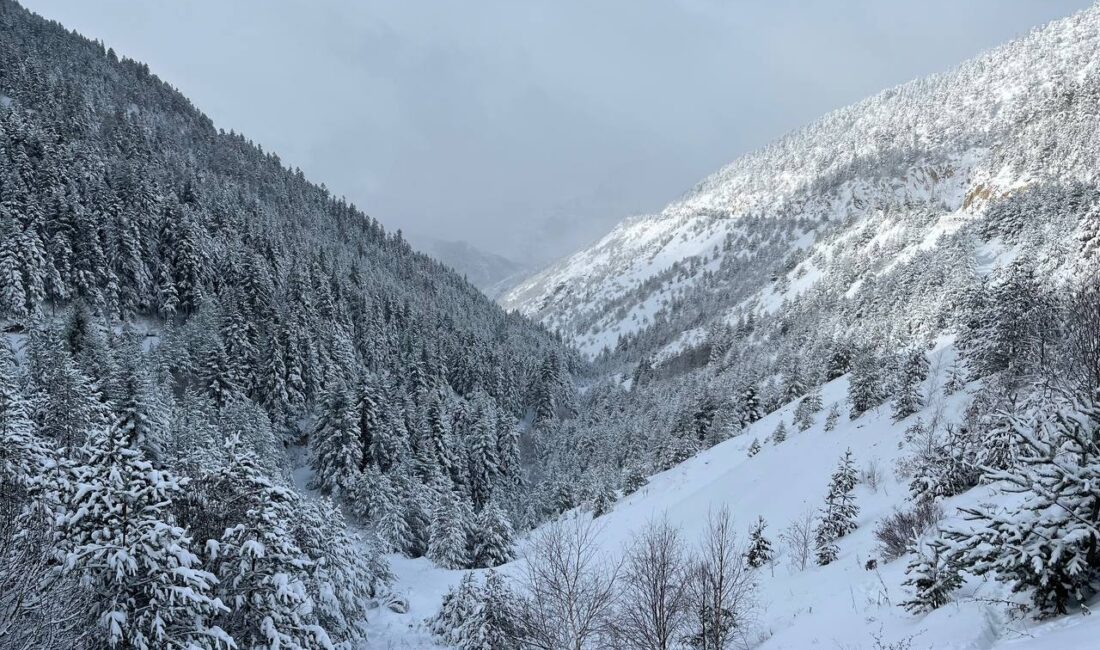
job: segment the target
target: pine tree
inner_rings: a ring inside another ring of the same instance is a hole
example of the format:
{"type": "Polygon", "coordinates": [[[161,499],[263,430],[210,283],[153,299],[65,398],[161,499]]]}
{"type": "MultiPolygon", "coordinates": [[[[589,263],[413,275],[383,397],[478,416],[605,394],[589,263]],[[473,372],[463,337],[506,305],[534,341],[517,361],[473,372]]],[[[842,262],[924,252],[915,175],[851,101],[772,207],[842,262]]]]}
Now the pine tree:
{"type": "Polygon", "coordinates": [[[430,541],[427,556],[439,566],[450,569],[459,569],[466,568],[470,565],[469,550],[469,533],[472,514],[468,504],[461,498],[450,492],[445,492],[440,498],[433,513],[430,541]]]}
{"type": "Polygon", "coordinates": [[[928,373],[928,362],[922,350],[913,349],[903,353],[903,360],[899,365],[899,375],[895,383],[896,387],[893,410],[893,418],[896,423],[923,408],[923,399],[920,388],[928,373]]]}
{"type": "Polygon", "coordinates": [[[199,377],[205,389],[217,407],[221,408],[241,394],[240,386],[233,381],[235,375],[224,345],[219,337],[214,336],[208,344],[201,360],[198,372],[199,377]]]}
{"type": "Polygon", "coordinates": [[[512,526],[503,510],[494,503],[489,502],[478,515],[471,530],[473,553],[473,566],[478,568],[495,567],[506,563],[514,559],[515,555],[513,547],[513,533],[512,526]]]}
{"type": "Polygon", "coordinates": [[[163,405],[156,399],[150,380],[145,370],[141,365],[142,360],[137,351],[131,347],[128,359],[124,363],[123,374],[117,391],[118,396],[115,425],[153,460],[160,460],[166,437],[167,423],[163,405]]]}
{"type": "Polygon", "coordinates": [[[58,517],[59,547],[64,554],[65,570],[77,573],[99,596],[88,602],[108,644],[143,649],[170,647],[216,647],[229,644],[229,638],[211,622],[226,609],[213,595],[216,578],[202,569],[185,530],[176,524],[168,506],[185,485],[173,474],[153,467],[125,431],[113,426],[98,433],[83,450],[81,463],[71,469],[71,478],[62,497],[63,508],[58,517]]]}
{"type": "Polygon", "coordinates": [[[510,589],[502,576],[491,569],[485,575],[484,596],[481,605],[475,612],[467,626],[467,643],[461,647],[467,650],[518,650],[521,646],[519,641],[521,637],[520,620],[516,607],[518,596],[510,589]]]}
{"type": "Polygon", "coordinates": [[[849,380],[849,399],[851,406],[851,416],[855,418],[867,411],[880,405],[886,397],[881,361],[872,349],[863,349],[855,355],[849,380]]]}
{"type": "Polygon", "coordinates": [[[771,435],[774,444],[780,444],[786,440],[787,436],[787,430],[785,420],[780,420],[779,423],[771,435]]]}
{"type": "Polygon", "coordinates": [[[217,577],[218,593],[229,610],[219,618],[241,647],[274,650],[281,648],[331,648],[327,632],[318,625],[315,616],[315,603],[308,590],[316,564],[298,544],[288,527],[301,505],[297,493],[271,482],[250,452],[244,449],[238,437],[234,436],[226,441],[223,465],[201,477],[200,482],[216,512],[226,514],[238,513],[218,537],[207,541],[206,548],[209,563],[217,577]]]}
{"type": "Polygon", "coordinates": [[[758,454],[762,450],[762,446],[758,438],[754,438],[752,442],[747,451],[748,457],[752,457],[758,454]]]}
{"type": "Polygon", "coordinates": [[[413,532],[407,520],[406,507],[408,495],[401,492],[401,482],[383,473],[376,482],[372,513],[375,529],[387,552],[410,553],[413,532]]]}
{"type": "Polygon", "coordinates": [[[903,607],[914,614],[924,613],[938,608],[950,602],[950,595],[962,585],[962,578],[946,544],[940,538],[930,540],[915,540],[908,550],[914,555],[906,567],[907,578],[902,584],[913,588],[914,592],[913,598],[902,603],[903,607]]]}
{"type": "Polygon", "coordinates": [[[622,480],[624,495],[629,495],[636,492],[648,483],[648,479],[646,475],[644,467],[639,463],[633,463],[626,469],[622,480]]]}
{"type": "Polygon", "coordinates": [[[824,427],[824,431],[832,431],[835,429],[840,417],[840,410],[839,403],[833,402],[830,406],[829,410],[826,416],[824,427]]]}
{"type": "Polygon", "coordinates": [[[1064,614],[1072,604],[1085,601],[1097,592],[1097,577],[1100,573],[1100,497],[1094,487],[1100,483],[1100,408],[1095,397],[1060,395],[1052,412],[1037,411],[1031,420],[1014,427],[1021,450],[1017,466],[991,475],[989,479],[1002,482],[1006,491],[1020,495],[1007,509],[982,506],[960,509],[969,524],[944,529],[944,535],[952,549],[952,555],[963,571],[980,576],[989,574],[1012,587],[1013,591],[1029,591],[1039,616],[1064,614]]]}
{"type": "Polygon", "coordinates": [[[499,479],[500,469],[498,454],[496,426],[496,416],[493,405],[486,394],[479,393],[474,398],[475,406],[468,441],[470,446],[469,455],[470,483],[471,494],[474,507],[478,509],[488,502],[499,479]]]}
{"type": "Polygon", "coordinates": [[[854,501],[854,489],[858,481],[858,477],[850,448],[845,453],[831,479],[825,505],[822,511],[815,533],[815,539],[817,560],[820,565],[826,565],[837,559],[839,550],[834,542],[857,528],[855,518],[860,510],[854,501]]]}
{"type": "Polygon", "coordinates": [[[312,459],[311,466],[314,472],[312,487],[326,494],[347,494],[357,479],[363,465],[360,431],[356,421],[356,412],[344,386],[335,386],[326,396],[311,436],[312,459]]]}
{"type": "Polygon", "coordinates": [[[590,500],[590,505],[593,517],[597,518],[611,511],[617,498],[614,488],[610,480],[603,476],[595,479],[590,500]]]}
{"type": "Polygon", "coordinates": [[[19,320],[27,315],[27,293],[25,289],[22,268],[22,256],[18,244],[21,235],[16,220],[0,204],[0,313],[19,320]]]}
{"type": "Polygon", "coordinates": [[[475,610],[481,607],[484,599],[481,587],[476,583],[473,572],[465,572],[457,587],[451,587],[444,596],[438,612],[426,621],[430,631],[442,641],[451,645],[463,644],[465,638],[464,627],[474,616],[475,610]]]}
{"type": "Polygon", "coordinates": [[[944,396],[949,396],[953,395],[963,388],[967,384],[965,370],[960,361],[957,355],[952,360],[952,362],[947,371],[943,386],[943,392],[944,396]]]}
{"type": "Polygon", "coordinates": [[[747,565],[753,568],[759,568],[772,561],[774,554],[771,546],[771,542],[763,535],[767,524],[761,515],[750,533],[749,548],[745,555],[747,565]]]}

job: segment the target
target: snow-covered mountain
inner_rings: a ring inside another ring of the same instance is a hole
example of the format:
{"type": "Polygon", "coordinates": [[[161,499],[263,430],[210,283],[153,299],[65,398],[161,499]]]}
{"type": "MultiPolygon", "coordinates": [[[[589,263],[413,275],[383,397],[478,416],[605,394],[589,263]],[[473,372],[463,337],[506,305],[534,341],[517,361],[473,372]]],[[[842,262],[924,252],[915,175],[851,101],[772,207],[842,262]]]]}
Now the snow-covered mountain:
{"type": "Polygon", "coordinates": [[[571,336],[592,355],[626,335],[642,333],[650,350],[701,339],[705,328],[729,316],[736,305],[769,311],[830,275],[854,292],[865,279],[882,272],[885,262],[897,263],[941,245],[939,237],[966,227],[980,245],[1012,235],[997,228],[1006,204],[1054,193],[1065,199],[1096,179],[1100,102],[1100,11],[1095,7],[1045,27],[945,73],[905,84],[833,113],[716,172],[658,214],[628,218],[598,242],[517,285],[501,299],[504,306],[538,318],[571,336]]]}
{"type": "Polygon", "coordinates": [[[491,298],[497,298],[505,293],[524,277],[532,272],[532,268],[502,256],[482,250],[465,241],[455,241],[443,240],[422,236],[414,241],[419,249],[450,267],[491,298]]]}

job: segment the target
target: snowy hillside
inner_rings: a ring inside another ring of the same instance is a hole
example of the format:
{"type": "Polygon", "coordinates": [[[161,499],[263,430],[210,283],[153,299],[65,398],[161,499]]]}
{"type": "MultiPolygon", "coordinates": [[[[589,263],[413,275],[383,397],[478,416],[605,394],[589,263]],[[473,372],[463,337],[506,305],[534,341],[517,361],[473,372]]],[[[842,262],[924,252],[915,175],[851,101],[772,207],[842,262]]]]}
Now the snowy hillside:
{"type": "MultiPolygon", "coordinates": [[[[949,397],[942,393],[956,351],[943,343],[928,354],[934,369],[920,390],[928,396],[928,407],[894,423],[887,408],[878,408],[852,421],[843,415],[832,430],[826,430],[826,412],[820,411],[805,431],[795,429],[795,403],[759,419],[741,434],[655,476],[637,492],[621,498],[610,512],[598,518],[597,553],[613,566],[636,544],[638,535],[655,520],[667,519],[693,546],[713,513],[728,507],[742,542],[760,515],[768,522],[765,531],[776,551],[773,561],[755,570],[756,604],[748,636],[752,646],[765,650],[796,650],[808,648],[900,648],[950,650],[1039,650],[1049,648],[1082,649],[1092,647],[1100,631],[1100,622],[1079,612],[1048,622],[1036,622],[1006,605],[1026,600],[995,582],[971,579],[960,589],[951,605],[925,615],[911,616],[900,605],[912,596],[912,588],[904,585],[907,556],[885,563],[875,532],[878,522],[907,505],[909,477],[904,474],[904,461],[920,443],[907,440],[906,432],[917,422],[957,425],[980,385],[973,382],[949,397]],[[781,534],[801,516],[819,514],[832,471],[847,449],[852,451],[861,479],[855,491],[858,529],[839,540],[839,559],[824,567],[811,560],[802,568],[781,534]],[[768,440],[781,421],[791,432],[783,443],[768,440]],[[764,443],[758,454],[749,452],[754,440],[764,443]],[[872,558],[880,562],[875,570],[865,568],[872,558]]],[[[380,647],[417,648],[432,642],[423,620],[436,612],[443,596],[465,573],[440,569],[427,561],[392,558],[400,580],[393,589],[412,603],[408,613],[381,612],[371,623],[371,637],[380,647]]],[[[958,509],[979,503],[1008,501],[1000,484],[988,484],[943,501],[944,524],[960,521],[958,509]]],[[[822,386],[822,404],[845,403],[849,388],[847,376],[822,386]]],[[[496,570],[522,582],[524,558],[496,570]]],[[[544,531],[536,530],[518,545],[521,553],[544,531]]],[[[590,511],[567,512],[564,517],[590,519],[590,511]]]]}
{"type": "MultiPolygon", "coordinates": [[[[1100,104],[1100,9],[1095,7],[994,50],[950,72],[908,83],[836,112],[736,161],[707,179],[658,214],[628,219],[595,244],[515,286],[501,302],[572,336],[590,355],[612,346],[624,335],[640,333],[650,338],[641,354],[672,343],[686,331],[718,322],[739,304],[769,310],[838,270],[827,268],[829,257],[844,251],[864,256],[880,244],[892,258],[936,248],[937,237],[965,226],[987,241],[992,207],[1030,189],[1094,182],[1097,172],[1098,113],[1100,104]]],[[[845,270],[844,287],[854,291],[867,274],[882,271],[873,264],[845,270]]]]}

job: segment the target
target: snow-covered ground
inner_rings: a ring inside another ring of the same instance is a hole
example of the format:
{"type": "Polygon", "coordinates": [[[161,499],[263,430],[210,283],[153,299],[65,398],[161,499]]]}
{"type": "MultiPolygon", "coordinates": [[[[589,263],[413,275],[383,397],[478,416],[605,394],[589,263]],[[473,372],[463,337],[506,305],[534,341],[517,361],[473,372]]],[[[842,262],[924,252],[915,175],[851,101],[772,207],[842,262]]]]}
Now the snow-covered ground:
{"type": "MultiPolygon", "coordinates": [[[[912,616],[898,605],[911,596],[903,585],[906,558],[879,564],[878,570],[864,570],[867,560],[876,556],[875,523],[906,503],[908,480],[895,476],[895,461],[908,454],[903,432],[920,416],[926,422],[938,415],[946,422],[958,419],[976,385],[950,397],[941,397],[939,376],[933,375],[926,386],[933,395],[924,410],[898,423],[892,422],[888,404],[851,422],[844,415],[833,432],[824,431],[824,417],[831,403],[838,402],[846,414],[847,378],[843,377],[822,387],[824,407],[809,430],[800,433],[792,424],[794,403],[771,413],[737,436],[653,478],[640,491],[617,502],[613,511],[600,518],[601,544],[608,556],[620,556],[635,534],[655,518],[665,517],[680,527],[685,539],[693,544],[705,526],[709,512],[727,506],[743,536],[761,514],[768,522],[767,534],[781,554],[774,566],[759,570],[759,647],[768,650],[817,648],[838,649],[876,648],[875,634],[885,645],[911,639],[911,648],[970,650],[1007,649],[1020,650],[1100,648],[1100,621],[1078,613],[1043,623],[1011,617],[1003,601],[1012,597],[1000,583],[971,580],[957,594],[954,602],[926,616],[912,616]],[[839,541],[840,559],[825,567],[812,565],[802,572],[792,567],[777,536],[798,514],[821,508],[831,473],[845,450],[852,449],[859,468],[875,462],[884,476],[876,490],[863,483],[856,490],[859,529],[839,541]],[[788,440],[778,445],[765,441],[782,418],[787,424],[788,440]],[[762,451],[751,458],[745,453],[755,438],[765,444],[762,451]]],[[[391,559],[398,581],[393,588],[411,603],[407,615],[377,610],[370,621],[371,648],[421,648],[432,643],[421,621],[435,612],[443,595],[464,573],[439,569],[426,560],[391,559]]],[[[981,486],[943,504],[949,519],[958,506],[998,500],[995,486],[981,486]]],[[[942,345],[930,354],[934,370],[948,367],[953,348],[942,345]]],[[[503,569],[515,573],[522,559],[503,569]]]]}

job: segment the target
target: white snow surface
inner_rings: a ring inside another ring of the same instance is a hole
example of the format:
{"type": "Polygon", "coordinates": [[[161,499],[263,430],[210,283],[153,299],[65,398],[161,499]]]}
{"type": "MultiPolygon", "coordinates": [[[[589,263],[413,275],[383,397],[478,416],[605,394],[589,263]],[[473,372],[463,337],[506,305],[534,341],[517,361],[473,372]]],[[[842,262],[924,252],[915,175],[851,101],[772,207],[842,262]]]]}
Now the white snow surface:
{"type": "MultiPolygon", "coordinates": [[[[874,634],[889,644],[912,638],[912,649],[975,650],[1087,649],[1100,647],[1100,619],[1078,613],[1044,622],[1012,617],[1003,600],[1025,601],[1026,595],[1013,595],[999,582],[971,579],[947,606],[923,616],[909,615],[899,604],[912,595],[903,585],[906,557],[879,565],[878,571],[866,571],[865,562],[877,555],[874,525],[898,507],[907,506],[908,480],[895,474],[895,461],[908,454],[903,433],[918,416],[926,422],[938,414],[948,423],[959,418],[977,384],[946,398],[938,386],[954,352],[945,339],[931,355],[933,369],[940,369],[925,385],[934,396],[920,413],[894,424],[887,404],[850,422],[844,414],[834,431],[824,432],[824,417],[831,403],[838,402],[846,414],[847,376],[826,384],[822,391],[824,406],[810,430],[800,432],[792,425],[794,402],[754,423],[744,434],[716,446],[651,479],[646,487],[618,501],[612,511],[599,519],[601,548],[611,562],[623,554],[639,531],[656,518],[667,517],[693,545],[705,527],[709,513],[728,507],[743,540],[759,515],[768,521],[767,535],[780,554],[774,566],[759,569],[758,647],[765,650],[838,649],[875,648],[874,634]],[[875,461],[885,477],[876,491],[861,483],[857,488],[858,530],[839,540],[840,558],[826,567],[810,566],[803,572],[791,567],[778,534],[803,511],[821,508],[831,473],[846,449],[852,450],[859,469],[875,461]],[[788,439],[779,445],[764,441],[782,418],[788,424],[788,439]],[[763,442],[763,450],[751,459],[745,452],[755,438],[763,442]]],[[[410,600],[408,614],[377,610],[370,621],[370,648],[430,648],[431,637],[421,623],[435,612],[448,588],[459,581],[464,572],[440,569],[425,559],[412,560],[396,556],[390,559],[398,580],[393,589],[410,600]]],[[[944,502],[946,518],[956,517],[957,507],[1000,500],[996,485],[986,485],[944,502]]],[[[498,570],[517,576],[522,570],[522,558],[498,570]]],[[[565,516],[588,517],[586,512],[571,512],[565,516]]]]}

